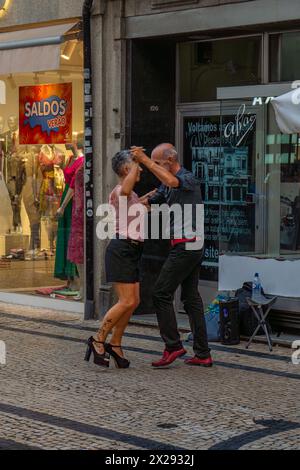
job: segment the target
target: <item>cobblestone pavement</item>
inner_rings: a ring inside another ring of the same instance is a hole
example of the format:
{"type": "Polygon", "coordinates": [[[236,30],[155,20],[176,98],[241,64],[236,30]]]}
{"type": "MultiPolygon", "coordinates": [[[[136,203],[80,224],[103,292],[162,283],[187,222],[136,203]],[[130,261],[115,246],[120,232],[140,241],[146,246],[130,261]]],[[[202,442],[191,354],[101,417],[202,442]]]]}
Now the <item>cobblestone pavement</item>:
{"type": "MultiPolygon", "coordinates": [[[[246,352],[244,342],[235,347],[226,347],[219,344],[212,345],[212,354],[216,362],[212,369],[189,367],[180,360],[167,370],[152,370],[149,362],[160,355],[162,348],[157,329],[130,325],[125,340],[126,353],[132,362],[130,370],[116,370],[112,364],[110,369],[104,370],[91,363],[84,362],[85,340],[96,330],[97,322],[84,322],[75,315],[0,305],[0,339],[6,342],[8,364],[0,366],[0,449],[153,449],[300,449],[300,412],[299,401],[300,367],[291,363],[291,350],[277,346],[270,355],[265,345],[253,344],[250,350],[246,352]]],[[[191,347],[187,346],[190,355],[191,347]]]]}

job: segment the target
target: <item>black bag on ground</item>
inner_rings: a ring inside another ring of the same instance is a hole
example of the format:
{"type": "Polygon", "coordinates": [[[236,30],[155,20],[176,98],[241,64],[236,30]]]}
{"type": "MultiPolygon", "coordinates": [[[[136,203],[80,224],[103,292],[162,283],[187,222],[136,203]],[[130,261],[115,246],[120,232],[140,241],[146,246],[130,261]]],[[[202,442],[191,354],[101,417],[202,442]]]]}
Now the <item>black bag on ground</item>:
{"type": "MultiPolygon", "coordinates": [[[[239,301],[240,330],[240,334],[246,336],[251,337],[258,325],[258,320],[255,315],[253,311],[247,302],[247,297],[251,299],[252,293],[252,282],[244,282],[242,288],[237,290],[235,294],[239,301]]],[[[265,333],[261,327],[256,335],[262,335],[265,333]]],[[[271,327],[267,319],[266,323],[269,332],[271,332],[271,327]]],[[[266,296],[262,288],[261,292],[262,296],[266,296]]]]}

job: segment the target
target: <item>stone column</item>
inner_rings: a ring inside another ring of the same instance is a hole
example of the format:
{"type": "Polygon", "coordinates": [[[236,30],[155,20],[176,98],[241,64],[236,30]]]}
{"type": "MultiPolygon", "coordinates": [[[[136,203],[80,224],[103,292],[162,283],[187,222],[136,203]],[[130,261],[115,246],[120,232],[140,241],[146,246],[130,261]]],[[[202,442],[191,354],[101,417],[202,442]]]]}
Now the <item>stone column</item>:
{"type": "MultiPolygon", "coordinates": [[[[102,1],[95,8],[92,19],[92,57],[93,79],[93,106],[94,118],[93,122],[94,142],[94,194],[95,216],[95,232],[99,219],[96,215],[96,210],[99,204],[108,202],[109,193],[116,183],[116,179],[112,172],[111,165],[111,158],[122,146],[124,138],[122,119],[122,84],[124,77],[124,65],[122,60],[124,44],[122,37],[123,11],[123,0],[117,0],[102,1]]],[[[105,281],[104,253],[107,242],[98,240],[95,235],[94,255],[95,259],[95,317],[99,317],[99,288],[105,281]]]]}

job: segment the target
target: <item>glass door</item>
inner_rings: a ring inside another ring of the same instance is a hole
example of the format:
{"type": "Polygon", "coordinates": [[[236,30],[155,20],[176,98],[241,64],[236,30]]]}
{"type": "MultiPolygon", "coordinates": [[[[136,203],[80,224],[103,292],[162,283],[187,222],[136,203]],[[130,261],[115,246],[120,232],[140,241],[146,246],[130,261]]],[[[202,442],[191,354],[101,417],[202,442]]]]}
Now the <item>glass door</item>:
{"type": "Polygon", "coordinates": [[[220,104],[216,103],[203,104],[187,105],[178,109],[177,122],[177,146],[180,150],[183,165],[188,169],[194,172],[201,182],[202,196],[205,206],[205,236],[206,242],[200,276],[201,280],[214,281],[218,281],[218,269],[219,247],[218,233],[219,227],[219,208],[220,194],[219,171],[220,135],[220,104]]]}
{"type": "Polygon", "coordinates": [[[201,280],[218,281],[218,265],[220,253],[229,253],[252,254],[263,253],[264,247],[264,216],[265,208],[263,152],[264,148],[263,119],[263,107],[256,107],[246,102],[233,101],[227,102],[203,104],[183,107],[178,109],[177,133],[178,140],[177,145],[181,152],[183,163],[186,168],[191,169],[200,180],[205,208],[205,248],[201,271],[201,280]]]}
{"type": "Polygon", "coordinates": [[[264,151],[264,107],[242,100],[221,103],[220,129],[221,127],[219,166],[220,164],[220,185],[221,189],[220,202],[220,252],[248,255],[256,255],[263,254],[265,249],[265,237],[266,233],[265,222],[266,203],[265,180],[264,151]]]}

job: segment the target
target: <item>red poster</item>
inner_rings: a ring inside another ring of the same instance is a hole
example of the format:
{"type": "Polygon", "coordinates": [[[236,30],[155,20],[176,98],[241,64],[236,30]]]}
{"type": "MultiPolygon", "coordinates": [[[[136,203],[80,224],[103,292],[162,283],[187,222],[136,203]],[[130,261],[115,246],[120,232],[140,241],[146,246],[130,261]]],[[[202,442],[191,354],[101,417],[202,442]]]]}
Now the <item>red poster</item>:
{"type": "Polygon", "coordinates": [[[19,87],[19,107],[20,105],[19,118],[20,133],[19,140],[20,144],[62,144],[72,141],[72,83],[56,84],[19,87]]]}

